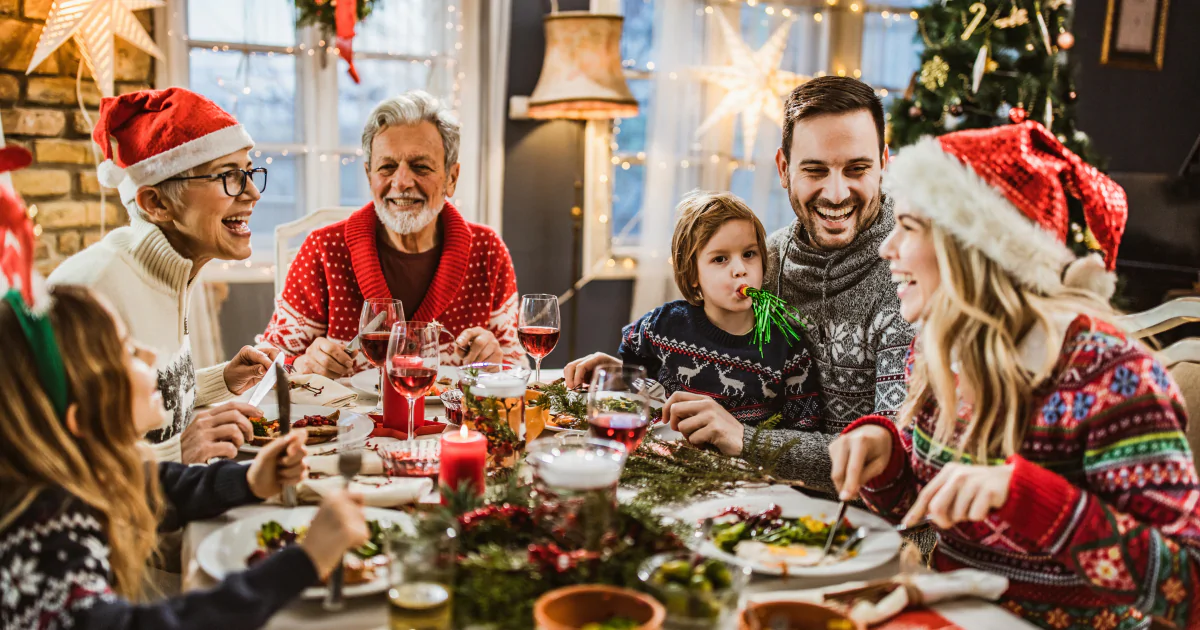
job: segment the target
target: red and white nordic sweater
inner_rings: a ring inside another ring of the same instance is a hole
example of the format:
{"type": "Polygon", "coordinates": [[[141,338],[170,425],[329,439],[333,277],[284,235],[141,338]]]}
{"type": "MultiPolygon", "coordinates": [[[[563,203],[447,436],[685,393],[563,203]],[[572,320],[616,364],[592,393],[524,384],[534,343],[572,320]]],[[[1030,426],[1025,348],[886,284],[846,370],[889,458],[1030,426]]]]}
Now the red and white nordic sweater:
{"type": "MultiPolygon", "coordinates": [[[[289,269],[283,293],[276,298],[276,308],[264,333],[255,339],[281,348],[290,362],[303,353],[314,340],[322,336],[345,343],[357,335],[362,305],[365,298],[391,298],[378,257],[376,231],[382,228],[371,202],[346,219],[315,231],[307,237],[289,269]]],[[[500,342],[505,362],[524,363],[524,351],[517,338],[518,298],[514,268],[506,245],[490,227],[467,222],[456,208],[447,201],[439,217],[443,234],[443,250],[433,281],[412,320],[441,322],[452,336],[443,336],[442,364],[456,363],[453,341],[463,330],[474,327],[488,328],[500,342]]],[[[370,367],[360,353],[356,368],[359,372],[370,367]]]]}
{"type": "MultiPolygon", "coordinates": [[[[939,572],[968,567],[1005,575],[1011,584],[1001,601],[1007,608],[1044,629],[1134,630],[1148,627],[1151,615],[1182,629],[1200,628],[1200,485],[1183,429],[1187,420],[1178,388],[1152,354],[1111,324],[1081,315],[1069,326],[1052,379],[1040,387],[1032,409],[1033,418],[1019,451],[1007,460],[1015,466],[1006,503],[985,520],[940,531],[933,565],[939,572]]],[[[870,508],[898,521],[910,508],[919,491],[952,459],[954,450],[933,439],[938,405],[928,404],[903,431],[881,416],[867,416],[846,429],[847,433],[868,422],[893,432],[893,455],[886,470],[866,484],[862,496],[870,508]]],[[[911,374],[913,355],[911,349],[904,374],[911,374]]]]}

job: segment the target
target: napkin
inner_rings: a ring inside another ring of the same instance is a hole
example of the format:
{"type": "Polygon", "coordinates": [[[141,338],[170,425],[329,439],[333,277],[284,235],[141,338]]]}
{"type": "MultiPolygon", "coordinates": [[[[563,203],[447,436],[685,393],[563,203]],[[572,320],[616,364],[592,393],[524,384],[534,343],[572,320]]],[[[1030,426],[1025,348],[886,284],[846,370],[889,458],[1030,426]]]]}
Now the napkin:
{"type": "MultiPolygon", "coordinates": [[[[314,455],[306,458],[310,474],[328,476],[340,476],[336,452],[322,455],[314,455]]],[[[383,475],[383,465],[381,457],[371,449],[366,448],[362,450],[362,467],[359,474],[366,475],[383,475]]]]}
{"type": "Polygon", "coordinates": [[[296,405],[308,405],[334,407],[344,407],[353,405],[359,395],[347,387],[336,382],[324,376],[313,374],[293,374],[288,377],[293,386],[291,393],[292,403],[296,405]]]}
{"type": "MultiPolygon", "coordinates": [[[[433,490],[433,481],[429,478],[403,477],[359,477],[350,483],[350,490],[362,494],[366,506],[386,508],[417,503],[433,490]]],[[[318,503],[323,496],[342,487],[344,482],[342,478],[334,476],[317,479],[307,479],[297,487],[297,499],[305,503],[318,503]]]]}
{"type": "Polygon", "coordinates": [[[854,621],[868,625],[878,624],[898,614],[910,606],[917,607],[954,599],[972,597],[995,601],[1008,589],[1008,578],[973,569],[962,569],[944,573],[912,574],[875,582],[854,582],[817,589],[794,591],[780,591],[748,595],[747,600],[756,603],[770,601],[799,601],[822,605],[830,605],[846,611],[854,621]]]}
{"type": "MultiPolygon", "coordinates": [[[[368,414],[375,426],[369,437],[389,437],[402,440],[408,439],[408,435],[406,431],[391,428],[384,426],[383,416],[379,414],[368,414]]],[[[417,420],[414,424],[414,432],[416,436],[420,436],[434,434],[439,434],[445,431],[447,424],[438,421],[428,420],[417,420]]]]}

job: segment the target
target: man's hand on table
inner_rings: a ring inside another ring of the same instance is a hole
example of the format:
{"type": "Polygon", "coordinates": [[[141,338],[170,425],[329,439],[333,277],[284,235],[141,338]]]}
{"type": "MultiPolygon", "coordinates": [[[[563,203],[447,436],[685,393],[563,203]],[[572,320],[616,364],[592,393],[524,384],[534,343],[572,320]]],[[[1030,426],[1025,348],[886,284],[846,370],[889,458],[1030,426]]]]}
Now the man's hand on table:
{"type": "Polygon", "coordinates": [[[224,380],[227,388],[230,392],[240,395],[262,380],[267,370],[271,369],[272,363],[279,352],[279,348],[269,347],[256,348],[248,345],[242,347],[234,358],[229,361],[223,371],[224,380]]]}
{"type": "Polygon", "coordinates": [[[716,401],[709,397],[685,391],[676,391],[667,401],[663,408],[663,418],[669,421],[672,429],[681,432],[689,442],[698,446],[710,444],[716,447],[723,453],[730,456],[740,456],[743,449],[744,426],[716,401]]]}
{"type": "Polygon", "coordinates": [[[325,337],[321,337],[314,340],[306,350],[304,354],[295,359],[293,366],[298,373],[305,374],[319,374],[335,380],[344,377],[352,375],[357,352],[347,352],[344,344],[329,339],[325,337]]]}
{"type": "Polygon", "coordinates": [[[321,579],[327,578],[340,562],[345,553],[364,544],[370,536],[363,508],[363,498],[361,494],[339,489],[325,496],[322,500],[315,516],[304,538],[299,544],[309,556],[321,579]]]}
{"type": "Polygon", "coordinates": [[[462,358],[462,365],[480,362],[503,363],[503,357],[499,342],[491,331],[481,327],[475,327],[464,330],[455,340],[456,354],[462,358]]]}
{"type": "Polygon", "coordinates": [[[209,408],[197,410],[191,422],[184,430],[181,436],[181,446],[182,462],[186,464],[206,463],[213,458],[234,458],[242,445],[252,437],[253,432],[249,417],[262,417],[262,412],[256,408],[242,402],[229,402],[209,408]]]}
{"type": "Polygon", "coordinates": [[[589,383],[594,370],[600,367],[613,367],[622,365],[621,359],[600,352],[596,352],[579,359],[569,362],[564,369],[563,374],[566,387],[570,389],[589,383]]]}
{"type": "Polygon", "coordinates": [[[266,499],[281,492],[285,486],[295,486],[303,480],[307,467],[304,461],[307,451],[305,444],[307,431],[303,428],[290,431],[286,436],[271,441],[257,454],[247,470],[247,481],[252,493],[260,499],[266,499]]]}

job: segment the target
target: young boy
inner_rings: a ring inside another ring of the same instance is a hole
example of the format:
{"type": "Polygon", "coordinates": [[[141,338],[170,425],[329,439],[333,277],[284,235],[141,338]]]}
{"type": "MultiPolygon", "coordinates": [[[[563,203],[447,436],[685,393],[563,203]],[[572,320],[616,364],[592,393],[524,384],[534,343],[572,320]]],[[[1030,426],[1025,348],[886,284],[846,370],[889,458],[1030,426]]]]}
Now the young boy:
{"type": "MultiPolygon", "coordinates": [[[[780,329],[772,329],[771,340],[760,348],[753,343],[754,315],[751,300],[738,293],[741,286],[761,288],[765,262],[765,230],[753,211],[739,198],[729,193],[694,191],[680,201],[672,245],[672,262],[676,283],[685,299],[664,304],[624,328],[618,358],[598,354],[573,362],[564,370],[569,387],[583,381],[596,366],[626,362],[645,366],[648,376],[661,382],[669,396],[663,415],[694,444],[713,444],[726,454],[739,456],[755,436],[765,448],[758,453],[772,452],[786,443],[794,443],[779,463],[778,475],[829,485],[828,462],[819,471],[804,463],[804,452],[823,454],[834,435],[823,436],[816,377],[810,371],[812,360],[804,340],[789,340],[780,329]],[[778,412],[783,420],[772,430],[760,430],[755,427],[778,412]]],[[[745,453],[752,460],[756,453],[745,453]]]]}

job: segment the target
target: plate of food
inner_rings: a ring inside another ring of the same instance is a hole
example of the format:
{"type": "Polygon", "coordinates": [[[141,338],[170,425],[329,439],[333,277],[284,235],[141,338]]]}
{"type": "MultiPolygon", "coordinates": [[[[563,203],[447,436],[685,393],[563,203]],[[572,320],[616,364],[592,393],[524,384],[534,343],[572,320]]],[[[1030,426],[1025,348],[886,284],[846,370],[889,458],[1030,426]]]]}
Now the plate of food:
{"type": "Polygon", "coordinates": [[[715,498],[688,506],[672,515],[685,522],[698,525],[708,518],[715,519],[709,537],[701,543],[700,554],[751,568],[754,572],[772,575],[848,576],[865,572],[883,565],[892,560],[900,548],[901,538],[892,525],[878,516],[856,508],[849,509],[828,557],[821,558],[824,542],[839,508],[836,503],[812,498],[797,492],[753,494],[743,496],[715,498]],[[869,532],[860,543],[841,553],[836,552],[854,531],[862,526],[869,532]]]}
{"type": "MultiPolygon", "coordinates": [[[[261,511],[228,524],[213,532],[202,541],[196,552],[196,559],[200,567],[218,581],[231,573],[246,569],[290,545],[300,543],[318,510],[314,505],[261,511]]],[[[399,511],[368,507],[363,509],[372,536],[367,543],[347,554],[343,595],[350,597],[362,596],[383,592],[388,589],[388,562],[383,539],[384,530],[397,525],[407,528],[412,528],[411,517],[399,511]]],[[[323,598],[327,589],[323,586],[307,588],[303,593],[304,598],[323,598]]]]}
{"type": "MultiPolygon", "coordinates": [[[[351,376],[349,380],[349,386],[357,392],[375,397],[380,396],[377,370],[372,368],[351,376]]],[[[431,387],[429,392],[425,397],[425,404],[440,403],[439,397],[445,390],[454,389],[453,368],[443,367],[439,369],[439,378],[431,387]]]]}
{"type": "MultiPolygon", "coordinates": [[[[561,378],[548,384],[534,384],[529,386],[526,397],[527,406],[540,406],[546,409],[545,420],[545,430],[551,432],[583,432],[588,430],[587,413],[587,384],[574,389],[566,389],[564,379],[561,378]]],[[[662,384],[648,380],[650,399],[650,425],[658,425],[661,421],[664,402],[662,384]]],[[[622,399],[612,398],[607,401],[615,406],[623,403],[622,399]]],[[[615,407],[613,411],[620,411],[620,407],[615,407]]]]}
{"type": "MultiPolygon", "coordinates": [[[[336,440],[340,426],[350,426],[349,440],[365,440],[374,429],[374,423],[366,416],[331,407],[307,405],[292,405],[292,428],[306,428],[308,432],[307,446],[310,455],[326,453],[336,450],[336,440]]],[[[273,404],[259,405],[264,417],[250,419],[254,434],[250,441],[242,445],[240,450],[244,452],[256,453],[272,440],[280,437],[278,423],[278,406],[273,404]]]]}

